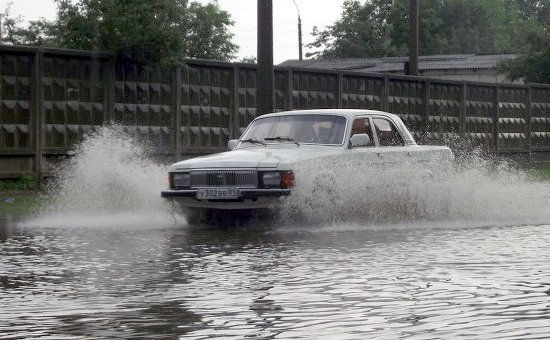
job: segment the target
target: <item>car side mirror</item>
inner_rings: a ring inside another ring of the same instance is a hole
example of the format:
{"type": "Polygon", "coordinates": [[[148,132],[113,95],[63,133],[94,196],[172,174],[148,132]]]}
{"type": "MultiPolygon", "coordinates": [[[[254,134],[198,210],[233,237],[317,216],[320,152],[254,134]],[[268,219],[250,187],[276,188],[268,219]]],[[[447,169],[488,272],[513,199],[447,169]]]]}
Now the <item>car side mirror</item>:
{"type": "Polygon", "coordinates": [[[228,150],[233,150],[237,145],[239,141],[238,139],[232,139],[228,141],[227,146],[228,150]]]}
{"type": "Polygon", "coordinates": [[[368,134],[354,134],[350,139],[350,143],[352,148],[355,147],[368,146],[372,145],[371,140],[368,134]]]}

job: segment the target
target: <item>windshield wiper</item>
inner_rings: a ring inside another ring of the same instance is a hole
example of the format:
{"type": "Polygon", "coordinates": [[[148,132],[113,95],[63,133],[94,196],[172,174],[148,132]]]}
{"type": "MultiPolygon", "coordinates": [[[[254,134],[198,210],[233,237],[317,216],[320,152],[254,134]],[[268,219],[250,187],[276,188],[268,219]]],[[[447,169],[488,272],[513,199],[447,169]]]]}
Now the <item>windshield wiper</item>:
{"type": "Polygon", "coordinates": [[[293,139],[293,138],[286,136],[279,136],[275,137],[268,137],[264,138],[264,140],[269,141],[289,141],[294,143],[299,146],[300,144],[293,139]]]}
{"type": "Polygon", "coordinates": [[[259,140],[255,137],[252,138],[246,139],[240,141],[241,143],[245,143],[260,144],[265,146],[267,144],[259,140]]]}

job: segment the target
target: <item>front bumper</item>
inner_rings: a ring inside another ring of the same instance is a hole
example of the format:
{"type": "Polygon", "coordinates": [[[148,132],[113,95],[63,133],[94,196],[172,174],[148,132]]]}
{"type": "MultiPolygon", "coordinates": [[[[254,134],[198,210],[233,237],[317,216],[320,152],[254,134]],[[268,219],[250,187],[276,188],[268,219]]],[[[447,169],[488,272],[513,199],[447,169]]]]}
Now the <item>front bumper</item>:
{"type": "Polygon", "coordinates": [[[239,197],[236,199],[221,199],[201,200],[197,199],[197,189],[186,189],[182,190],[167,190],[161,191],[161,197],[180,203],[184,207],[195,207],[221,209],[253,209],[270,207],[279,202],[291,193],[291,189],[239,189],[239,197]]]}

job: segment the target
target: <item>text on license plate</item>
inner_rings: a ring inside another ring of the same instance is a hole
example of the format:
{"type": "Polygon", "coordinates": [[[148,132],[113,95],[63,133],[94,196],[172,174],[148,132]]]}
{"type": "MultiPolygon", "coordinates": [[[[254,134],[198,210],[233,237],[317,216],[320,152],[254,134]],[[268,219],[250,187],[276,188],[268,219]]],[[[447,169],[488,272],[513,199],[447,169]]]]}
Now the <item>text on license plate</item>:
{"type": "Polygon", "coordinates": [[[237,188],[228,187],[226,188],[206,188],[198,189],[197,194],[197,199],[201,200],[214,199],[235,199],[239,197],[239,192],[237,188]]]}

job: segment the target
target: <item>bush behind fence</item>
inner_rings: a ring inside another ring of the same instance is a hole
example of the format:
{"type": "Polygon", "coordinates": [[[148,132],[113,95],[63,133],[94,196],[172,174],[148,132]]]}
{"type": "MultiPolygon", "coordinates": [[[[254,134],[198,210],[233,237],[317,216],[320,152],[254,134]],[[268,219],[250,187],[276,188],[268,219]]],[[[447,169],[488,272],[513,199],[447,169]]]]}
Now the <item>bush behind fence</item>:
{"type": "MultiPolygon", "coordinates": [[[[116,65],[112,54],[70,50],[0,46],[0,178],[16,177],[22,174],[46,175],[59,156],[65,156],[85,134],[111,122],[115,122],[155,147],[157,156],[168,160],[224,150],[228,139],[238,137],[249,122],[256,117],[256,66],[251,64],[190,60],[181,68],[144,70],[132,65],[116,65]]],[[[550,86],[538,84],[518,85],[448,81],[405,76],[275,67],[275,86],[274,101],[275,111],[314,108],[360,108],[385,110],[399,115],[419,142],[442,142],[452,137],[467,140],[492,152],[518,152],[529,153],[550,151],[550,86]]]]}

